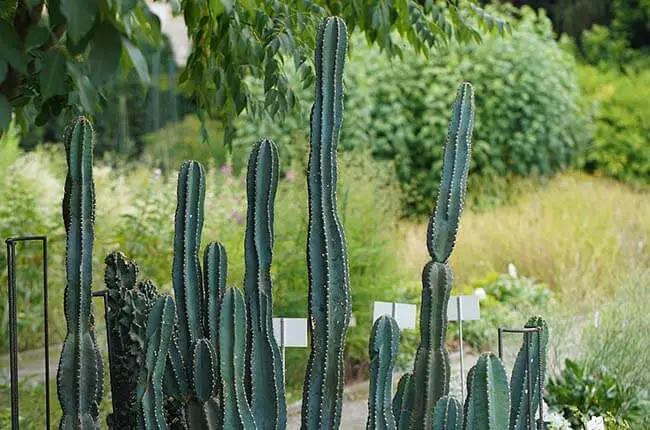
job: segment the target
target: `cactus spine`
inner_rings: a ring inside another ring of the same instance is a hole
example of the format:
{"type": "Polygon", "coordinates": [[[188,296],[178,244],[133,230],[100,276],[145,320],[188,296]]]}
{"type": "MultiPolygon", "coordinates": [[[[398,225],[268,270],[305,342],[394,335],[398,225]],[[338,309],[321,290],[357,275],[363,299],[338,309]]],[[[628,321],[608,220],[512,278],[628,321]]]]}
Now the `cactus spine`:
{"type": "Polygon", "coordinates": [[[111,390],[113,394],[114,411],[106,418],[110,429],[135,429],[138,410],[136,391],[138,378],[145,361],[147,317],[158,295],[155,287],[149,280],[137,283],[138,266],[119,252],[113,252],[105,258],[106,269],[104,278],[108,293],[108,302],[107,327],[110,331],[109,341],[111,345],[109,358],[111,390]]]}
{"type": "Polygon", "coordinates": [[[316,70],[315,100],[311,114],[311,120],[308,192],[309,196],[309,222],[307,252],[309,279],[309,329],[311,349],[305,377],[302,408],[302,429],[338,428],[341,417],[343,382],[343,363],[344,343],[351,312],[351,302],[345,236],[337,214],[336,201],[336,151],[339,139],[343,108],[343,87],[342,76],[347,46],[347,32],[345,24],[341,18],[326,18],[320,28],[316,42],[315,62],[316,70]]]}
{"type": "Polygon", "coordinates": [[[225,293],[221,304],[219,326],[219,363],[220,369],[219,390],[223,412],[223,429],[250,430],[256,428],[255,421],[246,396],[244,378],[246,339],[246,320],[244,300],[241,293],[238,289],[228,288],[225,293]]]}
{"type": "Polygon", "coordinates": [[[255,143],[249,158],[247,178],[247,187],[248,201],[245,252],[246,267],[244,285],[248,327],[247,336],[245,378],[247,395],[256,421],[260,429],[284,429],[286,425],[286,408],[281,353],[273,335],[272,316],[272,284],[270,271],[272,260],[274,204],[278,180],[279,164],[277,148],[272,141],[265,139],[255,143]]]}
{"type": "MultiPolygon", "coordinates": [[[[138,384],[139,413],[138,420],[140,428],[155,429],[167,429],[164,407],[165,403],[165,397],[163,391],[163,379],[166,362],[166,357],[176,318],[174,300],[168,295],[163,295],[157,299],[150,313],[147,321],[146,334],[147,343],[145,360],[138,384]]],[[[135,426],[132,422],[128,427],[135,426]]]]}
{"type": "Polygon", "coordinates": [[[470,376],[470,391],[465,408],[467,412],[465,419],[465,430],[500,430],[507,429],[509,425],[510,395],[507,377],[503,364],[494,353],[486,353],[481,355],[470,376]]]}
{"type": "Polygon", "coordinates": [[[66,132],[64,139],[68,167],[63,204],[63,216],[66,233],[66,281],[64,305],[67,330],[59,363],[57,378],[57,391],[63,414],[60,424],[61,429],[98,428],[99,404],[102,398],[103,368],[102,358],[96,342],[92,309],[92,252],[94,237],[94,187],[92,170],[93,158],[93,130],[88,120],[84,118],[77,118],[66,132]]]}
{"type": "Polygon", "coordinates": [[[524,343],[518,353],[512,372],[510,386],[512,402],[510,413],[510,429],[523,430],[528,429],[532,414],[533,419],[538,407],[540,394],[539,383],[541,377],[542,387],[545,378],[546,356],[548,340],[548,327],[546,321],[538,315],[529,319],[525,325],[526,328],[538,327],[542,329],[541,334],[534,332],[524,337],[524,343]],[[531,412],[528,401],[528,373],[526,363],[527,349],[530,353],[531,385],[533,389],[533,407],[531,412]],[[539,344],[541,348],[538,352],[538,336],[541,336],[539,344]]]}
{"type": "Polygon", "coordinates": [[[433,429],[440,430],[462,430],[463,419],[462,412],[462,407],[456,399],[448,396],[444,396],[437,402],[434,413],[433,429]]]}
{"type": "Polygon", "coordinates": [[[392,375],[399,350],[400,333],[399,327],[394,319],[385,315],[377,319],[373,326],[369,344],[369,352],[371,361],[370,368],[370,374],[367,429],[396,430],[396,425],[391,398],[392,390],[392,375]]]}
{"type": "Polygon", "coordinates": [[[448,352],[445,346],[445,339],[447,327],[447,306],[452,286],[452,271],[446,263],[453,249],[463,205],[469,163],[474,109],[472,85],[468,83],[463,83],[459,86],[454,106],[445,148],[441,184],[435,211],[429,222],[427,245],[432,260],[426,265],[423,271],[422,309],[420,316],[421,341],[417,351],[413,373],[416,394],[410,424],[413,429],[428,429],[432,427],[434,408],[439,399],[448,393],[450,372],[448,352]]]}

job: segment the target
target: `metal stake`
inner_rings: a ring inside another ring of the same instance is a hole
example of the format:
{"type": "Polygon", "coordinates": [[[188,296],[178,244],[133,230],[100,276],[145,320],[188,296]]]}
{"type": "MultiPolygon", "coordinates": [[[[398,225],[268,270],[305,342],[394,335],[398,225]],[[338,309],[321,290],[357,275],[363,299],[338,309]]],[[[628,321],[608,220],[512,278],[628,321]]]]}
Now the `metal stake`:
{"type": "Polygon", "coordinates": [[[43,312],[44,332],[44,351],[45,381],[46,428],[49,430],[51,426],[50,418],[49,363],[49,335],[48,312],[48,269],[47,236],[23,236],[6,239],[7,252],[8,286],[9,325],[10,335],[10,372],[11,394],[11,414],[12,430],[19,430],[18,358],[16,292],[16,242],[40,241],[42,245],[43,271],[43,298],[44,308],[43,312]]]}
{"type": "Polygon", "coordinates": [[[457,300],[458,338],[460,358],[460,375],[461,395],[461,399],[465,399],[464,389],[465,391],[464,374],[464,351],[463,342],[462,319],[462,315],[461,296],[457,296],[457,300]]]}

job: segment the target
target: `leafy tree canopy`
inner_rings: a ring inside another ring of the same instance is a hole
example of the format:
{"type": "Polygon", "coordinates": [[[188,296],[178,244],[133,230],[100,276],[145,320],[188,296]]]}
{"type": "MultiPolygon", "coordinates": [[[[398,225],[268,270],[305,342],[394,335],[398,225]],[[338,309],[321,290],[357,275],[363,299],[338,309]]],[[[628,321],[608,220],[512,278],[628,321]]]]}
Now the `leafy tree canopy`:
{"type": "MultiPolygon", "coordinates": [[[[435,46],[454,40],[463,42],[480,41],[482,31],[508,32],[507,23],[488,14],[471,0],[211,0],[168,0],[173,12],[184,17],[193,48],[178,82],[199,108],[199,117],[221,118],[226,125],[226,143],[231,139],[233,120],[245,110],[253,115],[282,116],[296,106],[296,96],[287,79],[287,68],[291,67],[299,73],[303,85],[309,86],[314,78],[311,60],[316,28],[324,16],[342,15],[351,30],[358,30],[390,56],[401,56],[404,42],[426,55],[435,46]],[[263,93],[251,90],[251,79],[263,82],[263,93]]],[[[123,73],[134,72],[144,84],[151,80],[143,52],[162,43],[160,21],[143,0],[0,0],[0,132],[7,129],[13,112],[22,128],[43,124],[67,109],[92,116],[101,111],[105,93],[104,85],[123,73]]]]}

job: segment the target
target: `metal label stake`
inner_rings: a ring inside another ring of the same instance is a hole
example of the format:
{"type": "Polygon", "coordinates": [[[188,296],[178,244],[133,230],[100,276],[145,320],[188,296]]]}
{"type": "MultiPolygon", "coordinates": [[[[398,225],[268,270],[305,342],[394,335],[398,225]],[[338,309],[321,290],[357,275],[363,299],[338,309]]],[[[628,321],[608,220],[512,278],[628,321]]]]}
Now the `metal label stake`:
{"type": "Polygon", "coordinates": [[[47,236],[23,236],[6,239],[7,253],[8,287],[9,325],[10,337],[10,373],[11,395],[11,414],[12,430],[19,430],[18,355],[16,293],[16,243],[21,242],[40,241],[42,245],[43,273],[43,298],[44,308],[43,313],[44,333],[45,398],[46,412],[46,428],[49,430],[51,426],[50,420],[49,361],[49,337],[48,314],[48,269],[47,236]]]}

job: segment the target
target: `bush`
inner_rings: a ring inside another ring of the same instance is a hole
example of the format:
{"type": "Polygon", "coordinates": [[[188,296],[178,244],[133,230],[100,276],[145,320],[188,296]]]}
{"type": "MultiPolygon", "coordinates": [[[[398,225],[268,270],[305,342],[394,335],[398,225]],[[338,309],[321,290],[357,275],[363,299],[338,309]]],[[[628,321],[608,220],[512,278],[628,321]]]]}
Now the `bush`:
{"type": "Polygon", "coordinates": [[[627,76],[615,71],[606,71],[589,66],[582,66],[580,70],[581,82],[592,109],[593,121],[593,140],[584,158],[584,169],[591,173],[608,176],[627,182],[650,184],[650,145],[648,141],[650,134],[650,105],[647,101],[650,96],[650,70],[627,76]]]}
{"type": "Polygon", "coordinates": [[[549,20],[542,14],[538,15],[524,8],[511,37],[486,39],[482,44],[465,47],[452,46],[448,49],[442,49],[427,59],[413,55],[400,62],[390,63],[377,52],[358,45],[351,52],[352,61],[348,74],[352,76],[352,85],[348,86],[347,103],[357,106],[364,105],[358,99],[368,97],[363,91],[370,91],[369,119],[347,124],[355,129],[355,140],[360,136],[359,128],[367,127],[365,139],[377,158],[395,160],[397,172],[404,189],[407,207],[411,213],[427,213],[438,188],[442,149],[447,132],[447,126],[456,87],[460,81],[470,80],[476,88],[476,112],[471,173],[482,175],[548,175],[569,166],[585,142],[585,131],[580,109],[581,99],[573,60],[555,42],[549,20]]]}
{"type": "Polygon", "coordinates": [[[582,428],[593,417],[602,416],[608,428],[630,429],[631,425],[637,423],[644,418],[644,404],[647,400],[646,394],[634,386],[625,384],[618,380],[604,367],[591,371],[582,363],[566,359],[565,368],[559,376],[550,379],[546,387],[545,400],[551,409],[561,412],[574,428],[582,428]]]}

